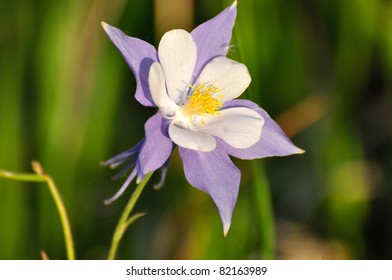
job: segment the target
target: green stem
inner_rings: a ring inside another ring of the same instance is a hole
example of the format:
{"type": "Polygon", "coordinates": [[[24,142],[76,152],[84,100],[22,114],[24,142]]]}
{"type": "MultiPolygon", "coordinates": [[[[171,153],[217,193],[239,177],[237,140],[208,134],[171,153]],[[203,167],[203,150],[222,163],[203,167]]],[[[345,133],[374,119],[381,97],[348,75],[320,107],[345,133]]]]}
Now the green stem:
{"type": "Polygon", "coordinates": [[[69,260],[75,260],[74,244],[70,225],[68,216],[63,201],[53,180],[50,176],[45,173],[38,162],[32,162],[33,170],[38,174],[44,177],[47,183],[59,213],[59,214],[63,228],[66,246],[67,255],[69,260]]]}
{"type": "Polygon", "coordinates": [[[69,221],[65,206],[54,182],[52,178],[44,172],[39,162],[33,161],[32,163],[32,167],[36,174],[15,173],[7,171],[0,170],[0,176],[8,179],[20,181],[37,182],[46,182],[53,198],[59,214],[63,228],[66,246],[67,255],[69,260],[74,260],[75,256],[74,245],[69,221]]]}
{"type": "Polygon", "coordinates": [[[271,195],[269,185],[266,176],[264,168],[260,160],[255,160],[251,162],[254,176],[254,184],[253,184],[255,196],[257,200],[256,204],[258,208],[260,230],[261,232],[261,253],[263,259],[275,259],[275,232],[274,213],[271,200],[271,195]]]}
{"type": "Polygon", "coordinates": [[[126,229],[127,228],[131,225],[137,220],[142,217],[146,215],[146,213],[135,213],[137,214],[132,215],[127,221],[125,225],[126,229]]]}
{"type": "Polygon", "coordinates": [[[74,244],[73,241],[69,219],[62,199],[56,187],[54,182],[51,177],[47,176],[47,183],[54,200],[60,216],[61,222],[63,226],[64,235],[66,244],[66,248],[67,252],[68,260],[75,260],[74,244]]]}
{"type": "Polygon", "coordinates": [[[44,177],[40,175],[36,174],[32,174],[18,173],[11,172],[3,170],[0,170],[0,177],[1,177],[12,180],[30,182],[44,182],[46,181],[44,177]]]}
{"type": "Polygon", "coordinates": [[[137,219],[145,214],[136,214],[131,217],[129,217],[137,201],[145,186],[151,177],[153,173],[152,171],[151,173],[147,174],[140,184],[136,188],[130,198],[120,218],[117,226],[114,232],[110,249],[109,251],[108,260],[114,260],[116,255],[119,244],[123,235],[129,226],[131,224],[137,219]]]}

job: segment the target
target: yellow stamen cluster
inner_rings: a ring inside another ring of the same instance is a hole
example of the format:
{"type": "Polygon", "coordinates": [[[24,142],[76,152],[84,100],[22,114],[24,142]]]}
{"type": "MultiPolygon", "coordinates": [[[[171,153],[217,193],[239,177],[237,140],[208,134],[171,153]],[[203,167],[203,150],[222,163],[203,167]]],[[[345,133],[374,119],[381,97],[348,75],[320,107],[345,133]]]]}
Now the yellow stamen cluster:
{"type": "Polygon", "coordinates": [[[213,86],[207,86],[203,83],[195,87],[191,86],[193,90],[192,94],[189,96],[187,101],[182,108],[182,110],[187,116],[200,115],[220,115],[218,110],[222,107],[222,103],[218,98],[212,97],[220,90],[213,86]]]}

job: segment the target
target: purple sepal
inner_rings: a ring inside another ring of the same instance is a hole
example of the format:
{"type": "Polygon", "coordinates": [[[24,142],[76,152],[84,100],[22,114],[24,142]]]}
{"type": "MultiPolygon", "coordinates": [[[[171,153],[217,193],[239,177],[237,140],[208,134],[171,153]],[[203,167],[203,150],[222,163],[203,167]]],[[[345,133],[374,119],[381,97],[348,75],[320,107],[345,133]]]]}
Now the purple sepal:
{"type": "Polygon", "coordinates": [[[141,147],[138,159],[139,164],[142,174],[145,175],[162,167],[171,155],[173,147],[173,144],[167,133],[169,122],[162,118],[161,114],[158,111],[155,115],[148,119],[145,125],[145,140],[142,147],[141,147]]]}
{"type": "Polygon", "coordinates": [[[295,146],[289,138],[285,134],[279,126],[268,114],[268,113],[261,108],[256,104],[247,100],[237,99],[225,103],[223,108],[242,107],[246,107],[254,110],[260,114],[264,119],[265,121],[260,139],[257,143],[250,147],[245,149],[237,149],[227,144],[220,139],[217,139],[219,147],[223,148],[229,155],[243,159],[252,159],[276,156],[287,156],[287,155],[303,153],[304,151],[295,146]]]}
{"type": "Polygon", "coordinates": [[[104,29],[115,46],[116,46],[134,74],[137,85],[135,97],[142,105],[156,107],[152,99],[149,87],[148,80],[149,69],[153,62],[158,61],[156,48],[150,44],[137,38],[130,37],[125,34],[119,29],[112,26],[106,23],[101,23],[104,29]]]}
{"type": "Polygon", "coordinates": [[[226,56],[228,51],[237,10],[236,7],[236,1],[232,5],[213,18],[195,28],[191,33],[192,36],[197,47],[197,60],[194,72],[194,78],[198,77],[201,71],[208,62],[213,58],[219,56],[226,56]]]}
{"type": "Polygon", "coordinates": [[[217,207],[223,224],[225,235],[230,227],[233,210],[234,209],[238,194],[241,174],[239,170],[232,162],[227,153],[221,149],[217,148],[210,152],[201,152],[183,148],[178,148],[183,162],[185,176],[191,185],[203,191],[208,193],[213,200],[217,207]]]}

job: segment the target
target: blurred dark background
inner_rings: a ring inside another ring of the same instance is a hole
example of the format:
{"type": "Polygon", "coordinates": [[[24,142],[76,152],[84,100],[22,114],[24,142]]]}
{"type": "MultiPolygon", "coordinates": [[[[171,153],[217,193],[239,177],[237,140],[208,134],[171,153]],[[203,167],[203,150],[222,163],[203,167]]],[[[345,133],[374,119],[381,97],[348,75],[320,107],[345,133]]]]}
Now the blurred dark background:
{"type": "MultiPolygon", "coordinates": [[[[298,146],[306,150],[306,154],[283,158],[271,158],[254,162],[234,160],[242,171],[242,182],[231,229],[227,237],[223,238],[221,222],[212,200],[205,194],[193,188],[186,182],[176,149],[171,160],[166,185],[159,191],[154,191],[150,182],[137,205],[137,210],[148,212],[146,216],[132,226],[120,246],[119,258],[152,259],[246,259],[271,258],[263,253],[261,214],[269,212],[268,206],[260,203],[266,196],[258,192],[255,181],[260,180],[266,185],[272,200],[275,242],[273,259],[392,259],[392,137],[392,0],[239,0],[237,20],[229,56],[246,64],[252,76],[252,83],[245,95],[268,111],[298,146]]],[[[124,179],[113,182],[109,179],[116,172],[100,167],[99,163],[131,147],[144,136],[144,123],[156,110],[141,106],[134,98],[135,82],[131,72],[117,50],[107,37],[100,25],[102,20],[120,28],[129,35],[143,39],[157,46],[163,33],[176,27],[190,31],[199,24],[213,17],[233,2],[226,0],[128,0],[57,0],[26,0],[0,2],[0,169],[30,173],[30,160],[39,160],[46,172],[54,178],[63,197],[71,220],[78,259],[102,259],[106,257],[115,225],[131,191],[110,206],[104,206],[102,202],[116,192],[124,179]]],[[[45,250],[51,259],[62,259],[66,257],[61,226],[55,206],[45,185],[14,182],[0,178],[0,259],[40,259],[39,250],[45,250]]]]}

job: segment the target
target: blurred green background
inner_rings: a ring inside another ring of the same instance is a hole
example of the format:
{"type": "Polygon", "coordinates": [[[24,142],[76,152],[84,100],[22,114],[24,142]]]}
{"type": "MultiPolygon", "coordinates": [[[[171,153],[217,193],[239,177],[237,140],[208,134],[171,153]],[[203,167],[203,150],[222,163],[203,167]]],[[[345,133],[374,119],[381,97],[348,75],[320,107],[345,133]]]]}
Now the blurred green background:
{"type": "MultiPolygon", "coordinates": [[[[148,214],[132,226],[121,243],[118,258],[125,259],[392,259],[392,253],[392,21],[392,0],[239,0],[237,20],[229,56],[246,64],[252,76],[252,83],[245,95],[266,109],[298,146],[306,150],[306,154],[283,158],[271,158],[253,162],[234,160],[242,171],[242,182],[231,229],[227,237],[223,237],[221,222],[213,202],[207,195],[191,187],[185,180],[177,150],[171,159],[167,181],[161,190],[153,191],[151,181],[137,205],[137,210],[148,214]]],[[[143,39],[157,46],[163,33],[173,28],[182,28],[190,31],[197,25],[213,17],[233,2],[226,0],[110,0],[26,0],[0,2],[0,169],[30,173],[30,160],[39,160],[46,172],[53,177],[64,199],[73,229],[78,259],[106,259],[113,231],[130,192],[111,205],[105,207],[102,202],[116,192],[124,179],[113,182],[109,179],[116,172],[100,167],[99,163],[131,147],[143,137],[145,121],[154,113],[154,109],[142,107],[134,98],[135,82],[131,72],[100,26],[102,20],[120,28],[129,35],[143,39]]],[[[45,184],[20,183],[0,178],[0,259],[40,259],[39,250],[45,250],[50,258],[63,260],[66,256],[61,226],[56,209],[45,184]]]]}

